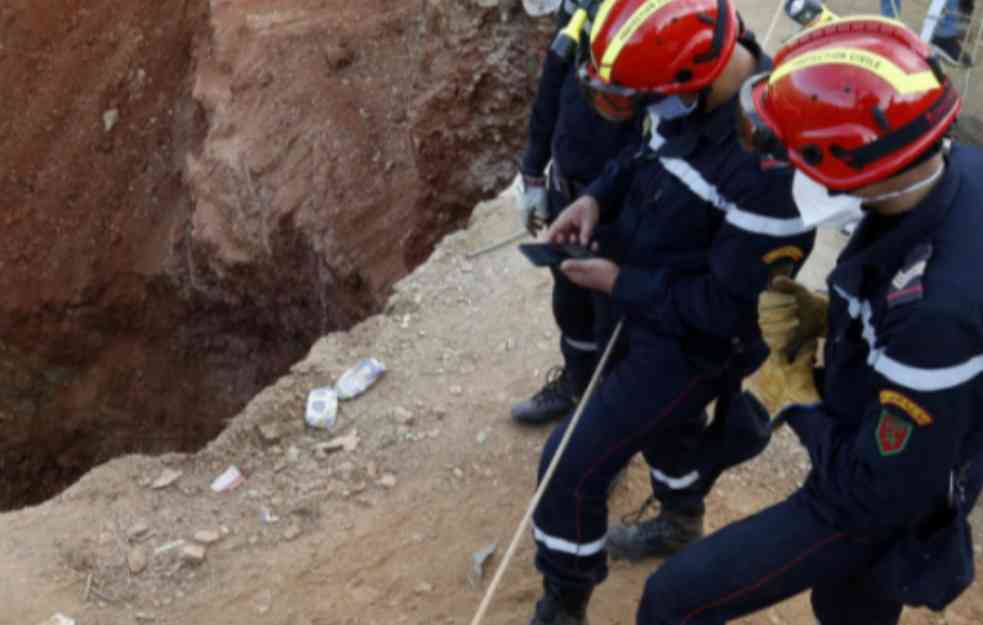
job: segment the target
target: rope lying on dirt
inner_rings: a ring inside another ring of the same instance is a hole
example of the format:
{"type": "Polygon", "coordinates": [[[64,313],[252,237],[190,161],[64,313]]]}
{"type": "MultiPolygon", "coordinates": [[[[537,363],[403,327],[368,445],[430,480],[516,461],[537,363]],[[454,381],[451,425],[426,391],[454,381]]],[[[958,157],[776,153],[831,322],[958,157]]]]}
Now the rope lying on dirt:
{"type": "Polygon", "coordinates": [[[596,368],[589,384],[539,485],[522,520],[519,525],[501,563],[486,592],[470,625],[479,625],[483,619],[500,582],[512,559],[521,537],[527,530],[533,514],[549,484],[575,430],[587,403],[594,393],[615,345],[621,333],[624,321],[622,320],[617,325],[596,368]]]}

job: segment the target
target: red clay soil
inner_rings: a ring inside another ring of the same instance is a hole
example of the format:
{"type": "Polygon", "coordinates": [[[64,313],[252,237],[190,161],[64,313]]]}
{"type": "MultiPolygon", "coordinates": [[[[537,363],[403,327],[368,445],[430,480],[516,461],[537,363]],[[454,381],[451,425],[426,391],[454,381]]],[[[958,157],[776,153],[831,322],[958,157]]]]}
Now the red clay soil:
{"type": "Polygon", "coordinates": [[[0,196],[3,200],[0,262],[0,510],[43,501],[98,463],[125,452],[193,451],[212,438],[251,396],[303,355],[315,336],[349,326],[380,306],[392,283],[426,258],[438,238],[465,222],[476,201],[501,188],[513,173],[547,24],[534,23],[514,9],[482,8],[470,3],[404,3],[387,0],[318,1],[96,0],[49,3],[9,0],[0,7],[0,81],[6,94],[0,116],[0,196]]]}

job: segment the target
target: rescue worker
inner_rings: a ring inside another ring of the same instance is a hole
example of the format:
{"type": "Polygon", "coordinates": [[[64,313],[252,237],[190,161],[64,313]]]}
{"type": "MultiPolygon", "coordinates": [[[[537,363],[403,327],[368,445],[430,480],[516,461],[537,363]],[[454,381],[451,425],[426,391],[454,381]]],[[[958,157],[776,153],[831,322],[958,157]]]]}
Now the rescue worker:
{"type": "Polygon", "coordinates": [[[774,72],[750,78],[742,90],[742,124],[749,146],[795,165],[795,197],[803,215],[816,224],[863,208],[865,217],[828,278],[829,298],[827,322],[816,322],[825,302],[794,282],[777,284],[789,306],[775,307],[776,297],[762,297],[761,323],[779,364],[810,385],[807,394],[779,413],[811,455],[812,470],[804,486],[784,502],[725,528],[666,562],[649,580],[636,619],[640,625],[722,625],[810,589],[814,615],[822,625],[895,625],[906,604],[942,609],[973,581],[973,553],[967,519],[983,484],[983,282],[980,234],[983,230],[983,151],[963,146],[948,147],[943,138],[961,109],[960,97],[925,43],[900,23],[875,17],[843,19],[798,35],[777,54],[774,72]],[[816,334],[826,333],[823,376],[813,377],[816,334]],[[807,346],[794,356],[785,351],[794,344],[807,346]]]}
{"type": "MultiPolygon", "coordinates": [[[[523,225],[534,235],[582,192],[586,184],[600,175],[606,162],[614,158],[629,144],[638,144],[641,135],[640,128],[630,120],[609,121],[601,117],[583,98],[577,84],[575,58],[567,59],[547,49],[537,94],[529,123],[529,137],[520,167],[522,185],[519,206],[523,225]],[[544,172],[552,158],[548,184],[544,172]]],[[[511,413],[514,420],[526,425],[542,425],[568,415],[587,386],[599,357],[595,326],[605,322],[595,316],[595,297],[590,291],[573,285],[561,272],[553,269],[552,310],[561,334],[560,347],[565,365],[550,370],[545,386],[531,398],[514,404],[511,413]]],[[[558,33],[566,26],[578,4],[573,0],[564,0],[557,14],[558,33]]]]}
{"type": "MultiPolygon", "coordinates": [[[[773,272],[794,273],[811,249],[814,235],[797,215],[790,193],[790,169],[764,169],[762,160],[740,149],[735,132],[738,89],[747,77],[768,67],[770,62],[743,27],[730,0],[604,0],[594,17],[590,40],[591,57],[577,70],[582,89],[595,108],[609,118],[647,117],[650,127],[643,148],[627,150],[559,216],[549,231],[550,240],[595,245],[598,258],[564,262],[561,269],[574,284],[609,295],[625,320],[626,348],[584,408],[581,420],[533,517],[537,567],[544,576],[544,595],[536,606],[532,625],[583,624],[591,590],[607,576],[606,546],[630,557],[663,556],[703,535],[704,496],[722,470],[759,452],[768,441],[767,420],[739,422],[726,416],[742,380],[767,353],[756,324],[756,302],[773,272]],[[650,463],[655,494],[687,492],[652,520],[608,534],[606,490],[613,477],[640,451],[650,463]],[[713,425],[706,427],[704,408],[718,399],[713,425]],[[669,526],[682,538],[673,542],[669,526]]],[[[540,478],[551,460],[568,422],[554,430],[541,455],[540,478]]]]}

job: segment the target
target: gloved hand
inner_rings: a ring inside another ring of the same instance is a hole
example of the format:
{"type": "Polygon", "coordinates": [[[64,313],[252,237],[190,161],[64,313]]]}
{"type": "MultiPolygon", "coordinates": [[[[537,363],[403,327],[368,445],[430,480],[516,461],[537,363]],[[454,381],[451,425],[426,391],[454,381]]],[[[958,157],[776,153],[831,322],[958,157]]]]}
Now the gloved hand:
{"type": "Polygon", "coordinates": [[[539,230],[545,227],[548,217],[545,178],[529,176],[521,174],[517,203],[523,227],[535,237],[539,230]]]}
{"type": "Polygon", "coordinates": [[[773,425],[778,426],[775,420],[787,406],[794,404],[814,404],[821,401],[814,379],[814,367],[818,344],[815,338],[802,345],[794,359],[789,359],[784,350],[774,350],[762,366],[749,380],[748,386],[751,391],[765,406],[772,418],[773,425]]]}
{"type": "Polygon", "coordinates": [[[775,279],[769,288],[760,295],[758,304],[759,324],[764,341],[773,352],[783,352],[794,358],[797,350],[806,343],[825,336],[827,328],[828,299],[811,291],[801,284],[787,277],[781,276],[775,279]]]}

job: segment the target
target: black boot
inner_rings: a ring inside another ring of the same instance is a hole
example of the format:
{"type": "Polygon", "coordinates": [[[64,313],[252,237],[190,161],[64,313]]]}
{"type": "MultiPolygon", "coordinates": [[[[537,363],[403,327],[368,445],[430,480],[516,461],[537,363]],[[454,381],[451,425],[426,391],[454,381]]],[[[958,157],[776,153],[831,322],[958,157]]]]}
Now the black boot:
{"type": "Polygon", "coordinates": [[[529,625],[588,625],[586,610],[592,591],[561,589],[544,577],[544,596],[536,603],[535,612],[529,625]]]}
{"type": "Polygon", "coordinates": [[[704,534],[704,516],[702,512],[683,513],[662,510],[656,518],[645,521],[639,521],[608,529],[606,548],[612,558],[636,561],[648,558],[663,558],[671,556],[688,545],[701,539],[704,534]]]}
{"type": "Polygon", "coordinates": [[[576,406],[578,398],[572,382],[565,368],[555,367],[548,372],[546,385],[531,398],[515,403],[512,407],[511,413],[514,420],[520,423],[528,425],[542,425],[567,416],[576,406]]]}

